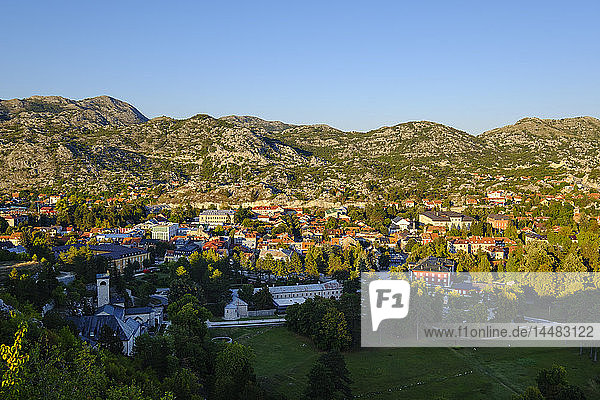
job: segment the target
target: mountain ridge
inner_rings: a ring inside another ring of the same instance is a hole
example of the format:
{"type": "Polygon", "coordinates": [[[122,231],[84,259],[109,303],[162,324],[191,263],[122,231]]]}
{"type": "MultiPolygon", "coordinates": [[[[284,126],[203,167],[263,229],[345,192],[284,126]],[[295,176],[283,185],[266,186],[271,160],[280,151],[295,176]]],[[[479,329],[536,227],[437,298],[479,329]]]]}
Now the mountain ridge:
{"type": "Polygon", "coordinates": [[[217,118],[202,113],[182,120],[163,116],[149,119],[132,105],[108,96],[72,100],[57,96],[35,96],[28,99],[0,100],[0,158],[8,168],[0,173],[0,188],[26,187],[31,185],[76,187],[85,181],[91,189],[104,190],[130,185],[162,188],[167,192],[186,192],[190,197],[209,198],[251,199],[279,196],[317,197],[343,194],[355,197],[368,197],[375,193],[415,190],[468,190],[476,186],[471,177],[473,173],[510,173],[527,168],[546,169],[551,165],[562,165],[574,174],[598,168],[600,149],[600,120],[590,117],[556,119],[524,118],[513,124],[493,129],[476,136],[455,128],[431,121],[409,121],[364,132],[340,130],[324,124],[299,125],[247,116],[228,116],[217,118]]]}
{"type": "Polygon", "coordinates": [[[100,126],[118,126],[118,127],[147,122],[148,118],[132,105],[128,103],[109,96],[104,95],[78,100],[74,100],[59,96],[33,96],[23,99],[0,100],[0,121],[7,122],[21,118],[21,113],[30,118],[36,116],[51,120],[62,117],[75,125],[83,125],[87,122],[100,126]]]}

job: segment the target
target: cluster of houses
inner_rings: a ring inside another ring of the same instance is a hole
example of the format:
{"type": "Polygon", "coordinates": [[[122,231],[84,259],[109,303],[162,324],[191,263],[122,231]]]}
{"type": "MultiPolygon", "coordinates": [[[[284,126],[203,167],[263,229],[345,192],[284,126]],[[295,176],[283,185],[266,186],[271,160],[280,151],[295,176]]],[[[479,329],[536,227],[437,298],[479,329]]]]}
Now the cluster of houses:
{"type": "Polygon", "coordinates": [[[466,238],[448,238],[447,243],[447,247],[449,252],[454,254],[462,251],[468,254],[476,254],[480,252],[483,252],[488,254],[492,260],[503,260],[507,258],[510,251],[514,249],[517,245],[516,241],[503,237],[491,237],[471,236],[466,238]]]}
{"type": "MultiPolygon", "coordinates": [[[[406,200],[400,204],[389,204],[405,208],[424,207],[425,211],[411,213],[414,217],[397,217],[391,220],[386,233],[374,228],[363,221],[352,221],[346,207],[333,207],[316,216],[299,207],[269,206],[253,206],[249,215],[250,223],[243,224],[235,221],[235,209],[214,209],[201,211],[195,218],[179,223],[172,222],[160,214],[160,208],[153,209],[153,215],[159,215],[127,228],[92,229],[87,232],[77,232],[71,227],[33,227],[56,237],[75,238],[77,242],[53,248],[56,256],[85,246],[94,254],[107,258],[113,267],[120,271],[129,265],[136,265],[141,271],[153,262],[165,262],[176,261],[197,252],[211,250],[224,257],[230,256],[234,249],[251,260],[270,258],[274,260],[291,261],[295,254],[303,257],[314,246],[332,245],[344,249],[354,246],[370,249],[377,258],[387,249],[389,267],[405,265],[412,279],[420,279],[431,285],[436,285],[461,294],[468,294],[478,289],[463,282],[453,282],[454,260],[432,257],[414,263],[407,263],[407,255],[404,251],[409,243],[426,244],[443,237],[449,253],[487,254],[493,263],[503,263],[517,243],[513,240],[503,237],[501,233],[514,223],[524,220],[532,223],[520,229],[526,242],[548,240],[538,229],[548,217],[533,215],[530,211],[519,217],[496,213],[488,214],[486,221],[496,233],[492,236],[449,236],[452,231],[468,231],[476,221],[462,209],[445,207],[443,200],[418,200],[406,200]],[[156,260],[151,259],[152,249],[162,242],[169,243],[168,250],[156,260]],[[289,228],[289,216],[293,216],[296,222],[293,235],[289,228]],[[332,218],[339,221],[335,229],[327,222],[332,218]]],[[[91,315],[77,317],[75,322],[83,339],[96,344],[105,326],[110,327],[122,343],[124,354],[130,354],[136,337],[163,324],[166,297],[158,293],[149,307],[125,307],[126,302],[114,296],[110,289],[110,278],[105,274],[99,274],[96,280],[96,311],[91,315]]],[[[273,312],[284,312],[289,305],[301,303],[315,296],[339,298],[343,289],[341,283],[322,276],[321,282],[307,285],[277,286],[267,287],[273,298],[273,312]]],[[[505,191],[490,191],[483,197],[466,197],[466,205],[481,205],[489,208],[513,203],[517,204],[530,200],[505,191]]],[[[234,289],[231,300],[224,308],[224,319],[232,319],[264,315],[248,309],[248,305],[234,289]]],[[[31,209],[21,205],[17,198],[12,205],[0,209],[0,215],[13,228],[26,222],[31,209]]],[[[21,232],[0,236],[0,249],[16,252],[24,251],[21,232]]],[[[49,216],[57,214],[55,207],[62,196],[42,196],[37,203],[38,213],[49,216]]],[[[540,202],[566,201],[562,194],[540,196],[540,202]]],[[[67,274],[58,278],[67,282],[74,277],[67,274]]],[[[575,209],[574,220],[578,218],[579,210],[575,209]]],[[[381,266],[376,259],[375,267],[381,266]]],[[[116,202],[123,199],[111,199],[116,202]]]]}
{"type": "MultiPolygon", "coordinates": [[[[313,246],[332,245],[344,249],[355,246],[371,249],[377,259],[383,249],[388,249],[390,267],[405,264],[406,256],[403,251],[409,243],[427,244],[441,237],[446,239],[449,252],[488,253],[492,262],[504,262],[516,243],[501,236],[478,237],[474,236],[464,238],[447,236],[452,230],[468,231],[476,220],[472,217],[456,211],[432,209],[419,212],[417,221],[402,217],[394,218],[389,225],[387,235],[361,221],[355,221],[351,224],[338,224],[338,228],[329,228],[327,223],[330,218],[350,221],[346,207],[339,207],[326,210],[323,218],[299,208],[276,206],[258,206],[251,209],[251,224],[244,225],[235,222],[235,210],[204,210],[196,217],[182,223],[169,222],[162,214],[129,228],[105,229],[81,233],[79,242],[73,245],[58,247],[54,249],[57,254],[86,244],[88,239],[94,237],[95,243],[89,248],[96,254],[106,255],[117,269],[122,269],[129,263],[136,263],[140,268],[150,262],[150,249],[159,242],[167,242],[171,245],[164,255],[164,262],[171,262],[198,252],[212,250],[223,256],[229,256],[235,247],[245,259],[253,261],[269,257],[275,260],[290,261],[295,253],[301,256],[306,255],[313,246]],[[279,226],[288,224],[290,214],[297,222],[297,232],[294,236],[287,229],[278,229],[279,226]],[[260,230],[255,223],[259,222],[260,230]]],[[[503,214],[489,214],[486,220],[498,234],[507,229],[512,222],[518,222],[518,218],[503,214]]],[[[526,241],[547,239],[528,227],[522,229],[526,241]]]]}

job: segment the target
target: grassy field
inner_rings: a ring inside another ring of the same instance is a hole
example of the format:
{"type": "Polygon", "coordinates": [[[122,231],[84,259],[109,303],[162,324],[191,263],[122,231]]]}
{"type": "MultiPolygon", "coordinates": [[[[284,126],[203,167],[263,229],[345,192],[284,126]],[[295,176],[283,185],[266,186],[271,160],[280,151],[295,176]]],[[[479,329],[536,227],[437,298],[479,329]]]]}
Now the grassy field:
{"type": "MultiPolygon", "coordinates": [[[[594,363],[585,355],[579,356],[579,348],[554,349],[540,348],[498,348],[456,349],[396,348],[392,349],[372,348],[344,354],[353,382],[353,392],[361,398],[376,399],[431,399],[442,395],[448,399],[510,399],[512,395],[533,384],[538,370],[556,363],[567,367],[569,383],[581,386],[584,390],[589,391],[589,379],[600,375],[600,363],[594,363]]],[[[266,389],[284,394],[291,400],[300,399],[306,384],[306,376],[319,355],[310,340],[295,334],[282,327],[267,327],[263,328],[243,328],[215,329],[210,331],[212,336],[227,336],[254,349],[256,355],[255,370],[259,381],[266,389]]]]}
{"type": "Polygon", "coordinates": [[[28,272],[38,267],[40,265],[36,262],[32,261],[2,261],[0,264],[0,278],[7,278],[14,267],[17,269],[19,273],[28,272]]]}

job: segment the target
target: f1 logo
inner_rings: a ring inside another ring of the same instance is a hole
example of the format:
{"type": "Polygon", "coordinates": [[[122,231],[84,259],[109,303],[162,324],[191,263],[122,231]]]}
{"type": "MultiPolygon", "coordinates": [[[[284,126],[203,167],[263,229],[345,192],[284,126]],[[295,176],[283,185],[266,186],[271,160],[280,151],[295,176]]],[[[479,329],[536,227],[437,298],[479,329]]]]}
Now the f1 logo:
{"type": "Polygon", "coordinates": [[[410,285],[408,281],[404,280],[376,280],[369,283],[369,293],[372,325],[373,331],[377,331],[381,322],[386,319],[401,319],[407,316],[409,307],[410,285]]]}

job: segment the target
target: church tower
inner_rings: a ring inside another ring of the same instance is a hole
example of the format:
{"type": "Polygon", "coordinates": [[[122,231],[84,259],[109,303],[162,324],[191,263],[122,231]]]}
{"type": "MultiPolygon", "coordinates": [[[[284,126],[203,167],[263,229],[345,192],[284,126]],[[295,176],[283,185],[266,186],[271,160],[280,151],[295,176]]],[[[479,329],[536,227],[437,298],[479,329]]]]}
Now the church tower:
{"type": "Polygon", "coordinates": [[[97,307],[99,308],[107,304],[109,304],[110,300],[109,281],[110,277],[108,271],[104,274],[97,274],[96,277],[97,283],[96,281],[97,289],[97,307]]]}

